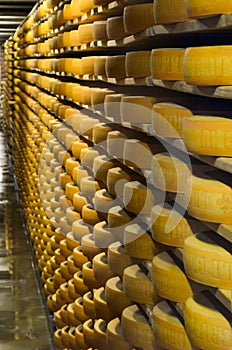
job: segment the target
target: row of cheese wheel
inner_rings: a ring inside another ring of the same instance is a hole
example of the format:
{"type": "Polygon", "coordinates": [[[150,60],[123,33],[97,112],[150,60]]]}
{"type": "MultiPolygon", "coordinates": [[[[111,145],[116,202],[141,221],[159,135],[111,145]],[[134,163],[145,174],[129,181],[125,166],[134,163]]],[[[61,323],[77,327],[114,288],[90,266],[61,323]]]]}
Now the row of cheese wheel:
{"type": "MultiPolygon", "coordinates": [[[[184,145],[188,151],[198,154],[216,156],[226,156],[228,157],[232,155],[231,146],[231,120],[226,118],[211,116],[200,116],[194,115],[188,108],[172,103],[160,101],[165,100],[165,97],[128,96],[123,94],[117,94],[112,90],[101,88],[93,88],[74,83],[63,82],[57,79],[46,76],[41,76],[37,73],[29,73],[16,70],[15,75],[27,81],[30,81],[42,88],[51,92],[55,95],[66,98],[100,112],[106,116],[111,118],[111,121],[119,123],[129,123],[133,126],[143,128],[143,125],[152,124],[154,133],[159,137],[170,138],[183,138],[184,145]]],[[[44,106],[54,111],[53,107],[57,104],[58,108],[56,113],[59,118],[64,119],[69,119],[72,114],[78,113],[75,109],[70,109],[68,105],[63,105],[54,97],[41,92],[41,100],[39,97],[39,90],[32,86],[28,86],[26,91],[30,94],[38,95],[38,98],[44,106]]],[[[21,82],[17,79],[14,81],[16,86],[21,82]]],[[[141,164],[140,168],[147,168],[141,164]]],[[[22,87],[26,83],[21,83],[22,87]]]]}
{"type": "MultiPolygon", "coordinates": [[[[230,203],[231,192],[231,188],[219,181],[197,177],[192,177],[192,184],[186,192],[188,182],[191,178],[190,170],[186,164],[175,158],[171,157],[166,154],[158,154],[153,157],[152,153],[156,148],[148,149],[147,145],[133,139],[126,140],[124,134],[118,134],[112,133],[112,138],[108,138],[108,132],[110,137],[111,129],[102,125],[97,126],[100,120],[91,118],[74,110],[74,117],[69,119],[69,123],[74,129],[97,143],[106,141],[106,148],[111,155],[119,157],[123,159],[125,163],[139,169],[148,168],[152,168],[153,172],[153,184],[160,189],[170,192],[185,193],[186,200],[189,200],[188,210],[190,214],[202,220],[230,224],[230,209],[224,210],[224,202],[230,203]],[[121,153],[117,152],[119,143],[121,144],[121,153]],[[137,154],[133,157],[133,151],[137,148],[137,154]],[[201,186],[205,187],[203,193],[201,186]],[[221,188],[219,193],[217,188],[221,188]],[[218,185],[214,191],[215,185],[218,185]],[[217,205],[221,203],[220,207],[217,205]]],[[[124,197],[120,194],[128,210],[136,214],[140,213],[148,215],[154,202],[152,193],[141,186],[137,181],[124,186],[124,197]],[[139,206],[133,206],[129,199],[132,191],[136,197],[136,192],[140,193],[141,199],[139,206]]],[[[86,151],[81,149],[87,145],[74,142],[73,149],[74,156],[79,156],[83,154],[80,158],[90,159],[84,161],[85,166],[94,171],[94,175],[97,176],[97,171],[103,163],[108,164],[108,169],[114,167],[114,163],[103,156],[95,157],[99,154],[97,150],[93,151],[92,157],[86,157],[86,151]],[[93,162],[94,157],[95,167],[91,169],[93,162]]],[[[71,129],[62,127],[56,131],[59,139],[70,147],[73,140],[76,136],[71,129]]],[[[99,172],[100,176],[102,182],[105,177],[106,184],[106,176],[102,175],[102,171],[99,172]]],[[[157,145],[156,153],[160,151],[157,145]]],[[[86,187],[90,186],[91,180],[90,181],[86,187]]],[[[123,188],[119,191],[123,194],[123,188]]]]}
{"type": "MultiPolygon", "coordinates": [[[[128,35],[133,34],[157,24],[163,24],[188,21],[194,17],[200,17],[231,12],[230,5],[223,0],[214,5],[212,4],[209,6],[206,0],[200,5],[196,0],[191,1],[180,0],[174,3],[170,0],[163,1],[159,0],[152,3],[133,4],[128,6],[125,3],[122,17],[117,20],[116,31],[121,33],[121,37],[116,37],[116,39],[120,39],[128,35]]],[[[20,42],[22,44],[27,43],[32,41],[34,37],[48,34],[50,31],[60,27],[68,21],[75,19],[80,19],[84,14],[92,9],[97,7],[102,4],[95,4],[93,0],[87,1],[75,0],[59,9],[55,12],[53,11],[49,12],[46,2],[42,3],[34,12],[24,25],[25,29],[29,29],[28,24],[34,25],[31,30],[28,31],[25,36],[20,42]],[[46,21],[40,22],[41,16],[45,18],[46,21]],[[39,24],[36,26],[37,20],[39,24]],[[47,13],[50,16],[47,18],[47,13]]],[[[106,23],[102,22],[99,27],[100,30],[97,30],[100,36],[99,38],[97,34],[96,40],[104,40],[111,39],[106,30],[106,23]]],[[[23,35],[23,28],[18,32],[23,35]]]]}
{"type": "MultiPolygon", "coordinates": [[[[151,330],[148,325],[146,319],[142,316],[137,307],[133,306],[130,307],[125,309],[122,316],[122,329],[124,329],[125,334],[127,334],[128,339],[130,339],[135,346],[138,346],[143,347],[144,345],[144,338],[141,339],[141,336],[136,338],[134,333],[131,328],[129,328],[128,322],[131,322],[131,318],[134,319],[133,328],[135,327],[137,331],[140,327],[138,325],[138,321],[136,322],[138,315],[140,315],[140,319],[142,324],[147,325],[146,327],[147,331],[146,336],[145,346],[149,344],[153,347],[153,340],[154,342],[153,336],[151,330]]],[[[69,336],[67,341],[67,335],[65,338],[65,334],[69,332],[69,328],[65,327],[67,328],[63,330],[63,332],[58,331],[56,335],[57,339],[61,339],[62,343],[61,342],[61,347],[65,346],[63,345],[70,346],[74,346],[74,350],[76,345],[76,340],[73,345],[71,345],[69,336]],[[60,334],[61,338],[59,336],[60,334]]],[[[158,335],[157,334],[156,338],[159,339],[159,344],[162,346],[166,342],[168,342],[168,337],[162,336],[162,333],[160,339],[158,335]]],[[[224,326],[229,336],[230,328],[227,322],[224,318],[224,326]]],[[[219,347],[220,346],[222,341],[225,343],[230,345],[230,338],[225,339],[220,339],[219,347]]],[[[154,327],[157,331],[158,327],[158,319],[154,324],[154,327]]],[[[64,255],[65,253],[65,247],[62,243],[61,248],[64,255]]],[[[65,286],[62,286],[62,290],[64,294],[61,295],[66,296],[65,291],[65,286]]],[[[210,341],[206,346],[206,350],[207,348],[209,349],[212,344],[210,341]]],[[[219,319],[221,319],[221,314],[215,311],[214,314],[218,315],[219,319]]],[[[204,312],[208,311],[208,309],[203,307],[202,308],[201,312],[206,311],[204,312]]],[[[73,313],[70,309],[69,307],[67,311],[71,313],[70,318],[73,313]]],[[[85,332],[83,332],[84,336],[90,341],[89,337],[88,336],[87,337],[85,332]]],[[[197,341],[196,338],[198,338],[193,336],[193,343],[197,341]]],[[[78,255],[78,260],[74,259],[79,262],[80,256],[78,252],[77,257],[78,255]]],[[[190,311],[191,316],[190,320],[193,320],[193,316],[190,311]]],[[[208,327],[210,333],[210,328],[209,321],[207,324],[209,328],[208,327]]],[[[154,309],[154,319],[156,314],[154,309]]],[[[166,313],[162,314],[167,316],[167,312],[164,312],[166,313]]],[[[84,329],[86,332],[86,323],[84,329]]],[[[186,344],[185,343],[183,348],[185,348],[186,344]]],[[[75,334],[75,341],[76,339],[76,332],[75,334]]],[[[190,310],[191,308],[191,302],[190,304],[190,310]]],[[[188,319],[186,317],[186,323],[188,319]]],[[[213,324],[213,327],[215,327],[215,324],[213,324]]],[[[172,347],[173,349],[173,343],[172,345],[171,349],[172,347]]],[[[195,333],[192,330],[193,334],[195,333]]],[[[96,343],[93,344],[96,346],[96,343]]],[[[218,344],[215,345],[218,347],[218,344]]],[[[62,268],[63,274],[64,272],[62,268]]],[[[102,272],[100,275],[102,276],[102,272]]],[[[96,324],[96,328],[97,330],[97,326],[96,324]]],[[[73,329],[72,327],[72,331],[74,331],[73,329]]],[[[75,252],[77,253],[76,249],[75,252]]],[[[168,325],[170,325],[169,322],[168,325]]],[[[205,340],[202,341],[205,342],[205,340]]],[[[59,276],[58,274],[57,277],[59,276]]],[[[57,317],[59,316],[58,314],[57,317]]],[[[159,320],[159,315],[158,318],[159,320]]]]}

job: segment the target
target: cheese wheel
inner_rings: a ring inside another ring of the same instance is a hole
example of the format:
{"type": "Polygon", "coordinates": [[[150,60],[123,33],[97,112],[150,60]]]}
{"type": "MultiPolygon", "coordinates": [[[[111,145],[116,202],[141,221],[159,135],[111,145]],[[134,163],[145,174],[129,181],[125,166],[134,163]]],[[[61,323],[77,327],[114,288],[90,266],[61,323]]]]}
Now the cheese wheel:
{"type": "Polygon", "coordinates": [[[79,271],[75,273],[73,277],[75,288],[77,293],[82,296],[88,292],[89,290],[88,286],[86,285],[85,284],[82,277],[82,271],[79,271]]]}
{"type": "Polygon", "coordinates": [[[205,86],[210,85],[231,85],[232,78],[231,73],[230,59],[232,50],[232,46],[228,45],[222,46],[211,46],[199,47],[187,48],[185,54],[183,64],[184,79],[188,84],[205,86]]]}
{"type": "Polygon", "coordinates": [[[121,132],[117,130],[112,131],[108,132],[106,144],[107,152],[112,156],[120,160],[124,159],[123,158],[123,152],[126,139],[126,135],[121,132]]]}
{"type": "Polygon", "coordinates": [[[80,155],[81,165],[86,167],[91,170],[92,170],[93,164],[94,159],[98,156],[99,156],[99,152],[97,150],[90,148],[86,149],[82,149],[80,155]]]}
{"type": "Polygon", "coordinates": [[[183,325],[179,319],[177,315],[170,307],[166,301],[162,301],[154,307],[152,314],[153,322],[153,329],[155,338],[158,345],[163,348],[170,350],[178,349],[183,350],[192,350],[192,346],[189,339],[185,329],[183,325]]]}
{"type": "Polygon", "coordinates": [[[102,252],[102,250],[98,247],[96,245],[93,234],[89,234],[82,237],[81,241],[81,245],[83,253],[87,256],[89,260],[92,260],[94,257],[102,252]]]}
{"type": "Polygon", "coordinates": [[[130,181],[131,179],[130,175],[124,171],[119,167],[115,167],[108,170],[107,177],[107,187],[108,191],[111,195],[116,196],[121,199],[123,198],[123,192],[124,184],[130,181]]]}
{"type": "Polygon", "coordinates": [[[81,238],[86,235],[90,233],[88,225],[83,222],[83,220],[76,220],[72,225],[72,232],[75,239],[79,242],[81,242],[81,238]]]}
{"type": "Polygon", "coordinates": [[[123,286],[125,293],[130,300],[143,304],[148,304],[152,305],[157,302],[158,298],[154,291],[151,280],[150,279],[139,266],[140,265],[133,265],[126,268],[123,273],[123,286]]]}
{"type": "Polygon", "coordinates": [[[80,140],[78,140],[74,142],[73,143],[71,147],[72,153],[74,158],[75,157],[76,159],[80,159],[80,154],[82,149],[84,148],[88,148],[88,144],[80,140]]]}
{"type": "Polygon", "coordinates": [[[186,0],[186,5],[187,13],[189,17],[201,17],[210,16],[214,15],[221,14],[231,13],[231,9],[230,4],[228,1],[224,0],[220,0],[214,3],[210,4],[206,1],[204,0],[203,2],[199,3],[195,0],[186,0]]]}
{"type": "Polygon", "coordinates": [[[108,211],[107,221],[112,233],[113,233],[119,242],[123,242],[123,238],[124,230],[125,228],[132,219],[123,209],[120,205],[110,208],[109,213],[108,211]]]}
{"type": "Polygon", "coordinates": [[[104,115],[111,120],[117,122],[121,122],[120,109],[121,103],[120,105],[121,100],[124,95],[122,94],[111,94],[105,96],[104,105],[104,115]]]}
{"type": "Polygon", "coordinates": [[[74,262],[76,266],[77,267],[81,269],[83,264],[87,262],[88,262],[88,258],[83,254],[81,246],[77,246],[79,247],[74,248],[72,253],[74,262]]]}
{"type": "Polygon", "coordinates": [[[82,16],[84,14],[84,10],[82,13],[79,0],[72,0],[70,5],[72,14],[74,18],[78,18],[82,16]]]}
{"type": "Polygon", "coordinates": [[[108,248],[108,261],[110,269],[113,272],[117,275],[121,277],[123,276],[123,273],[126,267],[132,265],[132,261],[131,257],[127,253],[125,249],[121,244],[120,242],[113,242],[108,248]]]}
{"type": "Polygon", "coordinates": [[[186,147],[188,151],[195,153],[204,155],[217,156],[232,156],[232,145],[231,138],[232,134],[231,131],[232,121],[229,119],[219,117],[201,116],[195,116],[187,118],[183,121],[183,139],[186,147]]]}
{"type": "Polygon", "coordinates": [[[69,73],[75,76],[78,75],[82,75],[83,73],[81,61],[81,59],[77,58],[72,58],[70,63],[69,64],[70,69],[69,73]]]}
{"type": "Polygon", "coordinates": [[[77,299],[80,295],[78,291],[76,291],[74,280],[73,278],[69,280],[68,283],[68,291],[70,298],[72,301],[76,300],[76,297],[77,299]]]}
{"type": "MultiPolygon", "coordinates": [[[[106,76],[106,72],[105,65],[107,57],[108,56],[98,56],[95,58],[94,67],[94,73],[95,75],[106,76]]],[[[98,23],[97,21],[96,23],[98,23]]]]}
{"type": "Polygon", "coordinates": [[[106,27],[106,20],[104,21],[97,21],[93,22],[93,37],[95,41],[107,41],[108,39],[106,27]]]}
{"type": "Polygon", "coordinates": [[[191,176],[191,171],[186,163],[175,157],[170,155],[169,153],[161,153],[155,155],[152,159],[152,165],[153,183],[156,188],[166,191],[170,192],[179,193],[185,193],[190,190],[187,185],[187,179],[191,176]]]}
{"type": "Polygon", "coordinates": [[[228,320],[211,304],[201,295],[201,297],[189,298],[186,303],[185,310],[185,324],[186,330],[190,339],[191,343],[199,348],[217,350],[226,350],[231,348],[232,340],[232,330],[228,320]],[[213,336],[216,331],[217,337],[213,336]]]}
{"type": "Polygon", "coordinates": [[[82,74],[85,75],[93,75],[94,73],[94,66],[96,58],[95,56],[86,56],[88,57],[83,57],[82,56],[80,65],[81,63],[82,74]]]}
{"type": "Polygon", "coordinates": [[[115,238],[108,227],[107,223],[104,221],[103,221],[96,224],[93,229],[93,234],[95,243],[97,247],[102,248],[106,248],[112,243],[115,241],[115,238]]]}
{"type": "Polygon", "coordinates": [[[126,253],[130,256],[136,258],[141,259],[152,260],[159,250],[159,245],[156,244],[151,237],[150,234],[145,231],[141,226],[137,224],[132,224],[134,225],[129,225],[125,228],[124,235],[124,245],[126,253]]]}
{"type": "Polygon", "coordinates": [[[93,131],[93,143],[96,144],[102,143],[103,148],[105,146],[105,142],[107,138],[108,133],[113,130],[112,129],[112,128],[106,124],[102,123],[98,123],[100,124],[95,125],[93,131]]]}
{"type": "Polygon", "coordinates": [[[88,170],[84,167],[82,166],[78,166],[80,167],[75,167],[73,170],[72,176],[74,184],[75,183],[80,189],[81,180],[84,178],[88,177],[90,175],[88,170]]]}
{"type": "Polygon", "coordinates": [[[54,340],[55,346],[56,346],[60,349],[64,349],[65,347],[65,346],[62,339],[61,334],[61,329],[57,329],[54,333],[54,340]]]}
{"type": "Polygon", "coordinates": [[[111,309],[107,303],[105,298],[105,294],[104,287],[101,287],[101,288],[94,290],[94,298],[93,296],[94,301],[94,305],[97,318],[101,318],[108,322],[112,319],[116,317],[116,312],[111,309]]]}
{"type": "MultiPolygon", "coordinates": [[[[74,209],[74,207],[69,207],[69,209],[68,207],[66,211],[67,223],[72,226],[73,222],[75,222],[75,221],[80,219],[81,218],[79,213],[77,213],[74,209]]],[[[67,239],[72,236],[71,235],[71,234],[68,236],[66,236],[67,242],[68,247],[73,245],[75,243],[70,244],[70,240],[67,239]]]]}
{"type": "Polygon", "coordinates": [[[98,181],[96,181],[94,177],[90,176],[86,177],[83,177],[80,182],[80,188],[82,195],[87,197],[88,198],[93,198],[95,194],[96,191],[100,190],[100,187],[98,181]]]}
{"type": "Polygon", "coordinates": [[[85,13],[89,11],[95,7],[96,7],[94,3],[94,0],[79,0],[79,6],[81,11],[85,13]]]}
{"type": "Polygon", "coordinates": [[[90,23],[86,24],[80,24],[78,28],[78,37],[79,43],[80,45],[88,43],[94,40],[93,33],[93,23],[90,23]]]}
{"type": "Polygon", "coordinates": [[[131,347],[128,342],[124,338],[121,326],[121,323],[119,318],[116,318],[112,320],[107,324],[107,329],[106,334],[108,347],[113,350],[118,350],[119,348],[122,350],[129,350],[132,348],[131,347]]]}
{"type": "Polygon", "coordinates": [[[183,62],[185,51],[185,49],[173,48],[168,49],[156,49],[152,50],[151,57],[151,73],[153,78],[156,79],[175,81],[176,80],[184,80],[183,69],[183,62]]]}
{"type": "Polygon", "coordinates": [[[114,91],[106,88],[105,89],[101,88],[97,88],[99,89],[93,89],[91,95],[91,102],[92,108],[94,111],[98,111],[102,114],[104,114],[104,101],[106,96],[114,93],[114,91]]]}
{"type": "Polygon", "coordinates": [[[183,122],[185,118],[192,117],[192,112],[188,109],[182,106],[172,103],[168,103],[163,102],[157,103],[153,105],[152,118],[152,125],[154,133],[158,136],[169,138],[183,138],[183,122]]]}
{"type": "Polygon", "coordinates": [[[95,179],[104,183],[105,184],[106,184],[107,178],[107,174],[110,169],[114,167],[114,163],[108,156],[104,155],[100,155],[96,157],[93,162],[93,172],[95,179]]]}
{"type": "Polygon", "coordinates": [[[116,202],[113,199],[107,191],[106,189],[101,189],[103,190],[96,191],[94,195],[93,201],[95,210],[96,210],[100,213],[102,217],[106,218],[108,213],[109,209],[114,206],[116,202]]]}
{"type": "Polygon", "coordinates": [[[215,180],[211,179],[192,176],[190,180],[191,190],[190,201],[189,199],[188,210],[189,214],[198,219],[213,222],[228,224],[232,224],[232,205],[231,207],[232,199],[232,188],[222,182],[215,180]]]}
{"type": "Polygon", "coordinates": [[[127,6],[124,9],[123,14],[123,18],[125,31],[129,34],[133,34],[141,31],[154,25],[155,24],[154,20],[153,11],[153,3],[146,3],[144,4],[139,4],[127,6]]]}
{"type": "Polygon", "coordinates": [[[133,124],[131,125],[136,125],[136,123],[147,123],[151,124],[152,108],[154,103],[159,102],[160,102],[159,99],[153,97],[137,96],[123,96],[121,99],[120,112],[121,120],[124,122],[129,122],[133,124]]]}
{"type": "Polygon", "coordinates": [[[100,288],[100,283],[95,279],[92,264],[91,262],[86,262],[82,267],[82,273],[84,282],[89,288],[91,290],[95,289],[100,288]]]}
{"type": "Polygon", "coordinates": [[[132,304],[130,300],[127,297],[123,289],[123,284],[120,278],[120,277],[117,276],[108,280],[106,283],[105,290],[105,295],[107,303],[113,311],[114,310],[119,315],[121,315],[122,311],[127,307],[132,304]]]}
{"type": "Polygon", "coordinates": [[[193,290],[192,292],[191,286],[185,274],[175,262],[167,252],[162,252],[154,257],[152,264],[152,277],[154,289],[157,294],[158,295],[165,299],[171,300],[176,302],[185,303],[188,298],[193,295],[193,290]]]}
{"type": "Polygon", "coordinates": [[[104,252],[97,255],[93,258],[93,265],[94,275],[97,280],[104,285],[109,278],[114,277],[114,274],[110,269],[109,265],[107,261],[107,257],[105,253],[104,252]]]}
{"type": "Polygon", "coordinates": [[[178,0],[173,2],[172,0],[158,0],[154,2],[154,16],[155,24],[162,24],[180,22],[184,22],[189,20],[188,15],[186,9],[186,4],[185,0],[178,0]]]}
{"type": "Polygon", "coordinates": [[[108,350],[108,347],[106,341],[106,332],[107,324],[104,320],[100,319],[98,320],[96,320],[94,325],[95,341],[95,346],[100,349],[104,350],[108,350]]]}
{"type": "Polygon", "coordinates": [[[94,327],[94,323],[95,321],[90,319],[83,323],[83,331],[84,341],[92,348],[96,347],[95,346],[95,340],[94,327]]]}
{"type": "Polygon", "coordinates": [[[133,181],[129,182],[124,185],[123,198],[123,202],[127,210],[135,214],[139,214],[143,215],[150,214],[151,208],[153,207],[154,203],[154,196],[151,190],[138,181],[133,181]]]}
{"type": "Polygon", "coordinates": [[[123,16],[117,16],[115,17],[109,17],[107,20],[106,27],[107,35],[109,40],[120,40],[124,38],[127,34],[124,27],[123,16]]]}
{"type": "Polygon", "coordinates": [[[79,190],[78,186],[77,186],[72,182],[68,183],[67,183],[65,188],[65,192],[67,199],[71,200],[72,201],[74,194],[79,192],[79,190]]]}
{"type": "Polygon", "coordinates": [[[187,276],[197,282],[219,288],[227,289],[232,290],[232,279],[231,275],[232,267],[232,257],[229,251],[221,246],[207,235],[202,233],[195,236],[189,237],[185,240],[184,251],[184,263],[185,269],[187,276]]]}
{"type": "Polygon", "coordinates": [[[150,63],[151,52],[149,51],[133,51],[131,52],[127,52],[126,55],[125,65],[126,71],[126,76],[129,77],[136,78],[147,77],[151,76],[150,63]]]}
{"type": "Polygon", "coordinates": [[[91,88],[87,86],[82,86],[81,95],[82,106],[91,106],[91,98],[92,90],[95,88],[91,88]]]}
{"type": "Polygon", "coordinates": [[[152,208],[151,213],[151,226],[152,236],[154,239],[156,241],[169,246],[180,247],[184,248],[184,243],[186,238],[196,232],[196,223],[190,220],[186,220],[181,214],[176,211],[171,209],[172,208],[168,206],[162,207],[159,205],[157,205],[152,208]]]}
{"type": "Polygon", "coordinates": [[[122,328],[123,334],[127,341],[135,347],[150,350],[155,349],[155,342],[154,337],[151,326],[148,321],[139,309],[137,305],[132,305],[123,310],[121,321],[122,328]]]}
{"type": "Polygon", "coordinates": [[[94,305],[93,296],[93,292],[89,291],[91,292],[86,293],[83,297],[83,304],[84,310],[86,314],[87,315],[91,318],[96,319],[96,315],[94,305]]]}
{"type": "Polygon", "coordinates": [[[95,209],[90,205],[88,204],[89,205],[84,205],[82,208],[82,218],[85,223],[91,226],[93,226],[99,222],[101,221],[101,219],[99,215],[95,209]]]}
{"type": "Polygon", "coordinates": [[[77,347],[81,348],[82,349],[87,349],[90,347],[85,343],[84,339],[83,330],[83,325],[81,324],[77,326],[75,330],[75,339],[77,347]]]}
{"type": "Polygon", "coordinates": [[[73,197],[73,206],[75,210],[76,212],[77,210],[77,213],[81,214],[82,212],[83,205],[84,206],[88,204],[88,199],[84,196],[79,193],[75,193],[73,197]]]}
{"type": "Polygon", "coordinates": [[[122,79],[126,77],[125,63],[126,57],[125,55],[119,55],[115,56],[109,56],[107,57],[105,66],[106,70],[106,74],[108,78],[122,79]]]}
{"type": "Polygon", "coordinates": [[[148,144],[135,139],[127,139],[124,144],[123,155],[123,159],[125,164],[129,166],[139,170],[139,171],[143,169],[151,169],[151,165],[153,154],[152,154],[148,144]]]}

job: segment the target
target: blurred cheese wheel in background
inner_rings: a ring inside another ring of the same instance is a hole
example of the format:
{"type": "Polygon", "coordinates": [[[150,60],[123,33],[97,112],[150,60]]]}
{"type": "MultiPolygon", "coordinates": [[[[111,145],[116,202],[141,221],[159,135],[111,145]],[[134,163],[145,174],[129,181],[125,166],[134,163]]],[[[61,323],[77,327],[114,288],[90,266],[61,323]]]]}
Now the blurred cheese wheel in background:
{"type": "Polygon", "coordinates": [[[119,348],[122,350],[131,350],[132,347],[129,344],[125,339],[122,332],[121,323],[119,318],[115,318],[108,323],[107,328],[106,336],[107,338],[107,343],[110,349],[114,350],[118,350],[119,348]]]}
{"type": "Polygon", "coordinates": [[[196,0],[187,0],[186,3],[187,13],[189,17],[201,17],[214,15],[221,14],[231,13],[231,9],[230,5],[231,5],[228,1],[224,0],[220,0],[216,2],[208,3],[208,1],[206,0],[200,2],[200,3],[196,0]]]}
{"type": "Polygon", "coordinates": [[[107,57],[105,66],[106,68],[106,74],[108,78],[122,79],[126,77],[126,73],[125,66],[126,55],[119,55],[115,56],[109,56],[107,57]]]}
{"type": "Polygon", "coordinates": [[[144,4],[139,4],[127,6],[124,8],[123,15],[123,19],[125,31],[129,34],[133,34],[141,31],[154,25],[155,24],[154,20],[153,11],[153,3],[146,3],[144,4]]]}
{"type": "Polygon", "coordinates": [[[98,56],[95,58],[94,67],[94,73],[95,75],[106,76],[106,67],[105,69],[106,60],[108,56],[98,56]]]}
{"type": "Polygon", "coordinates": [[[108,39],[108,37],[106,27],[106,20],[104,21],[95,21],[93,24],[93,36],[94,40],[98,41],[107,41],[108,39]]]}
{"type": "Polygon", "coordinates": [[[125,30],[123,20],[123,16],[118,16],[114,17],[109,17],[107,20],[106,26],[107,34],[109,40],[120,40],[124,38],[124,37],[128,35],[126,31],[125,30]]]}
{"type": "Polygon", "coordinates": [[[134,78],[147,77],[151,75],[150,67],[150,63],[151,51],[134,51],[130,52],[127,52],[126,55],[125,68],[126,66],[126,76],[134,78]]]}
{"type": "Polygon", "coordinates": [[[154,3],[154,16],[155,24],[163,24],[177,22],[184,22],[189,20],[188,15],[186,9],[186,1],[184,0],[179,0],[174,2],[171,0],[156,0],[154,3]]]}

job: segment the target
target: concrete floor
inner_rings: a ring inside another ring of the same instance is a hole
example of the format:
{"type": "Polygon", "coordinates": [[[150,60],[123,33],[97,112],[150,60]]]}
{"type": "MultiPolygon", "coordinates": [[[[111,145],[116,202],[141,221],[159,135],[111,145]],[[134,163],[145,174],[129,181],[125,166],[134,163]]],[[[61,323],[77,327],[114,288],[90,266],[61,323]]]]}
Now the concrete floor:
{"type": "Polygon", "coordinates": [[[18,197],[17,188],[14,181],[13,173],[10,158],[7,153],[6,141],[0,130],[0,350],[54,350],[52,322],[45,306],[45,299],[39,282],[38,273],[32,251],[31,243],[24,224],[23,216],[18,197]]]}

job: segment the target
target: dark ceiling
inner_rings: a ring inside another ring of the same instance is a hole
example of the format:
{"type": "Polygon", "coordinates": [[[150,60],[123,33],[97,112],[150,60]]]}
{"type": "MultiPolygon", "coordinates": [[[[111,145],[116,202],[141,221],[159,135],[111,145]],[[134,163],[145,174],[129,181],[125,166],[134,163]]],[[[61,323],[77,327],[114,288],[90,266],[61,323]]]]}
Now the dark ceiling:
{"type": "Polygon", "coordinates": [[[18,26],[27,15],[35,4],[37,0],[23,0],[25,1],[12,0],[6,1],[0,0],[0,45],[1,45],[6,41],[9,36],[13,34],[18,26]]]}

